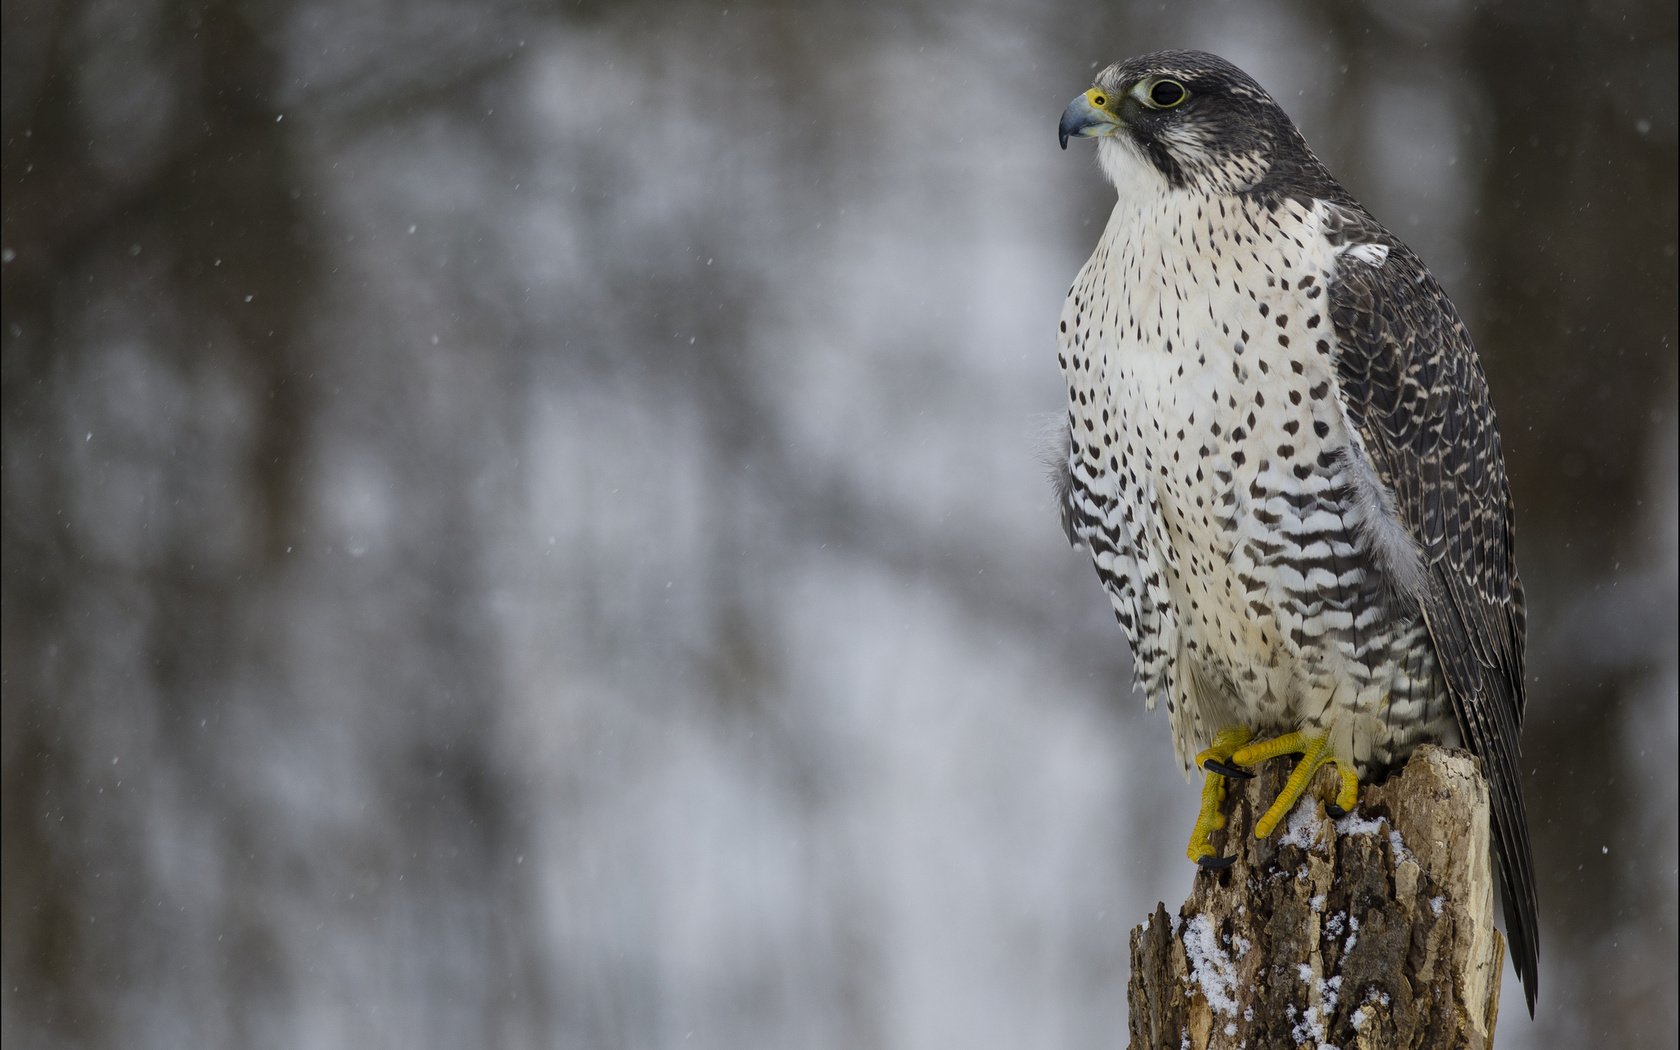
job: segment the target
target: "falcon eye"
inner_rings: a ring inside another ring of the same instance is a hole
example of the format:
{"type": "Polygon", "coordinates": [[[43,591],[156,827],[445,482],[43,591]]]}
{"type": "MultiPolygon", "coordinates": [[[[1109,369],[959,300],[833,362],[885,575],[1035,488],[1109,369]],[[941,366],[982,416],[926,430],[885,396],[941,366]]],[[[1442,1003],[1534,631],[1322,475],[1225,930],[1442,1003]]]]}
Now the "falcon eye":
{"type": "Polygon", "coordinates": [[[1091,98],[1091,104],[1096,107],[1101,107],[1105,106],[1107,101],[1105,96],[1101,94],[1094,94],[1091,98]]]}
{"type": "Polygon", "coordinates": [[[1178,106],[1188,97],[1188,92],[1181,83],[1168,79],[1164,79],[1155,82],[1149,89],[1146,99],[1151,108],[1168,109],[1178,106]]]}

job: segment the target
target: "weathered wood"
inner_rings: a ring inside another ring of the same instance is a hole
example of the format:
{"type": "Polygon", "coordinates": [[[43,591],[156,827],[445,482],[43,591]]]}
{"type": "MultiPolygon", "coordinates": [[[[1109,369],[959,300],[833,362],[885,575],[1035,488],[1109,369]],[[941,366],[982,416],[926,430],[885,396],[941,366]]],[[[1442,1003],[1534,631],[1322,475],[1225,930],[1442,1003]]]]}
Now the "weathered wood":
{"type": "Polygon", "coordinates": [[[1236,860],[1227,870],[1197,872],[1190,896],[1175,918],[1162,907],[1132,933],[1129,998],[1131,1050],[1337,1047],[1348,1050],[1491,1047],[1502,970],[1503,942],[1494,927],[1487,788],[1473,758],[1465,752],[1425,746],[1385,784],[1363,787],[1357,811],[1337,821],[1325,815],[1322,803],[1333,791],[1328,772],[1270,840],[1255,840],[1251,826],[1283,785],[1288,762],[1275,762],[1232,792],[1225,805],[1230,824],[1214,843],[1236,860]]]}

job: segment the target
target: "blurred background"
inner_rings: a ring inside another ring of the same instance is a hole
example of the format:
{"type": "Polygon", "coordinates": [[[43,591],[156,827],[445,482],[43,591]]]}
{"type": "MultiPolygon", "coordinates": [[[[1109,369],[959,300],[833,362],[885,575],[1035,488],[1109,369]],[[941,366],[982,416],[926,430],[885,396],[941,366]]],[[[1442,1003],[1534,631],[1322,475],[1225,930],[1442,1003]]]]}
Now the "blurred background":
{"type": "Polygon", "coordinates": [[[1039,456],[1045,419],[1062,405],[1053,320],[1113,201],[1088,151],[1056,149],[1058,114],[1102,64],[1163,45],[1215,49],[1266,83],[1348,187],[1429,261],[1468,318],[1486,362],[1510,459],[1532,620],[1526,762],[1544,922],[1539,1018],[1529,1021],[1508,968],[1499,1033],[1504,1047],[1668,1046],[1676,1027],[1676,519],[1676,9],[1673,1],[1137,3],[380,1],[325,3],[5,0],[3,32],[3,1035],[7,1047],[1095,1048],[1124,1042],[1127,933],[1161,899],[1176,907],[1193,876],[1181,853],[1198,798],[1174,765],[1165,716],[1146,716],[1096,576],[1062,538],[1039,456]]]}

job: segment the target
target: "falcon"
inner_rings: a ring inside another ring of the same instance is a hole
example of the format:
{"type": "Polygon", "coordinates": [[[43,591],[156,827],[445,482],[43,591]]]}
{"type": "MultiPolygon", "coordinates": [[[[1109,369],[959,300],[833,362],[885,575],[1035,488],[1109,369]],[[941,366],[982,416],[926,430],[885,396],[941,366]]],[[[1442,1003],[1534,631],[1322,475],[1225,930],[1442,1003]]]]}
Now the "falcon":
{"type": "Polygon", "coordinates": [[[1057,471],[1059,504],[1070,541],[1088,551],[1131,647],[1138,684],[1152,709],[1164,697],[1179,761],[1207,773],[1188,857],[1203,866],[1224,865],[1211,844],[1229,779],[1272,757],[1301,756],[1281,795],[1256,824],[1255,835],[1270,836],[1326,765],[1337,774],[1332,815],[1354,809],[1360,782],[1394,769],[1422,742],[1467,748],[1479,757],[1491,790],[1493,841],[1513,958],[1532,1014],[1537,982],[1537,907],[1517,752],[1524,702],[1524,596],[1514,562],[1512,502],[1488,386],[1468,332],[1444,290],[1417,255],[1371,216],[1326,170],[1282,108],[1246,73],[1211,53],[1163,50],[1108,67],[1061,115],[1060,143],[1087,136],[1119,198],[1098,244],[1071,287],[1059,321],[1058,357],[1068,388],[1068,437],[1057,471]]]}

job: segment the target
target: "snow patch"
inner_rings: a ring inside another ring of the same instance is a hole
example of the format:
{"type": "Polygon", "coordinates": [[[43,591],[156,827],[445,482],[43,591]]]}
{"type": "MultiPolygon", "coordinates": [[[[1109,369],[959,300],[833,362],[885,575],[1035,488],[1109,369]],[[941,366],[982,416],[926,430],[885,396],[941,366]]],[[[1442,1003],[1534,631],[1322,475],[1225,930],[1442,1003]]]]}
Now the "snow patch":
{"type": "Polygon", "coordinates": [[[1284,833],[1278,840],[1280,844],[1295,846],[1306,850],[1323,849],[1327,844],[1323,842],[1322,827],[1316,807],[1309,805],[1296,806],[1290,815],[1284,833]]]}
{"type": "Polygon", "coordinates": [[[1396,830],[1391,830],[1389,834],[1389,844],[1396,863],[1406,860],[1410,855],[1404,844],[1401,834],[1396,830]]]}
{"type": "Polygon", "coordinates": [[[1325,1023],[1334,1013],[1338,1000],[1342,980],[1339,976],[1312,981],[1309,967],[1304,965],[1299,968],[1303,981],[1311,981],[1311,992],[1317,1001],[1301,1012],[1291,1004],[1286,1014],[1293,1023],[1291,1033],[1296,1046],[1311,1046],[1321,1050],[1340,1050],[1326,1041],[1325,1023]]]}
{"type": "Polygon", "coordinates": [[[1185,923],[1183,942],[1190,968],[1189,980],[1201,993],[1214,1013],[1235,1017],[1237,1005],[1232,993],[1238,980],[1235,965],[1219,944],[1211,919],[1205,915],[1197,915],[1185,923]]]}
{"type": "Polygon", "coordinates": [[[1333,1011],[1339,1000],[1340,989],[1342,984],[1342,976],[1333,976],[1322,980],[1320,990],[1321,996],[1325,1004],[1325,1011],[1333,1011]]]}
{"type": "Polygon", "coordinates": [[[1364,817],[1357,807],[1353,811],[1336,821],[1335,826],[1338,833],[1342,835],[1380,835],[1386,827],[1386,822],[1379,819],[1364,817]]]}
{"type": "Polygon", "coordinates": [[[1346,912],[1338,911],[1330,916],[1325,922],[1323,928],[1325,937],[1333,938],[1340,937],[1345,929],[1348,916],[1346,912]]]}
{"type": "Polygon", "coordinates": [[[1366,817],[1357,809],[1336,821],[1335,826],[1337,832],[1342,835],[1371,835],[1380,836],[1386,834],[1390,850],[1397,863],[1410,858],[1402,836],[1383,819],[1366,817]]]}
{"type": "Polygon", "coordinates": [[[1353,1012],[1350,1018],[1351,1025],[1355,1032],[1361,1030],[1362,1026],[1373,1018],[1374,1012],[1369,1011],[1368,1007],[1374,1003],[1386,1007],[1390,1004],[1390,996],[1386,993],[1373,988],[1367,991],[1363,1004],[1353,1012]]]}

